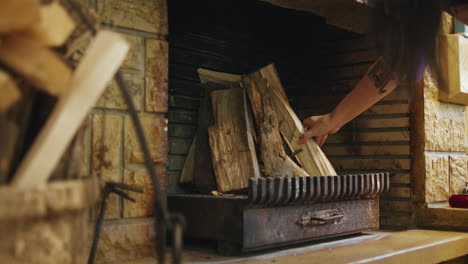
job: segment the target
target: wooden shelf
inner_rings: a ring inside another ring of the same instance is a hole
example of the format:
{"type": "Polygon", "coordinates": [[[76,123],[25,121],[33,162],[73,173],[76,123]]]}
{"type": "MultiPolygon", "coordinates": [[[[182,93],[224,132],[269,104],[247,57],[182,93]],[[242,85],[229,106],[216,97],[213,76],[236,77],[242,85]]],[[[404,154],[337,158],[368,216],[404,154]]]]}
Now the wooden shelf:
{"type": "MultiPolygon", "coordinates": [[[[201,249],[199,244],[196,249],[184,249],[184,262],[197,263],[227,264],[231,263],[242,264],[262,264],[267,263],[284,264],[291,263],[304,264],[325,263],[330,264],[337,263],[341,264],[348,263],[376,263],[383,264],[406,263],[417,264],[438,263],[464,256],[468,254],[468,233],[463,233],[423,230],[412,230],[393,233],[376,232],[361,236],[335,240],[301,246],[294,248],[272,251],[262,254],[238,257],[225,257],[216,255],[212,249],[201,249]]],[[[155,260],[147,259],[140,262],[130,262],[134,264],[156,264],[155,260]]]]}

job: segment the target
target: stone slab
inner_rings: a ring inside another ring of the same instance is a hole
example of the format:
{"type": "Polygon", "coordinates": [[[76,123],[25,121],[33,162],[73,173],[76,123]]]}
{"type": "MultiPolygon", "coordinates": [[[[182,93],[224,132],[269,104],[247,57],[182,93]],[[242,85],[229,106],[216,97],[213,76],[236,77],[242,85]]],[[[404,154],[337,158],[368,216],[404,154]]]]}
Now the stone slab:
{"type": "Polygon", "coordinates": [[[126,220],[122,220],[110,223],[104,226],[97,251],[96,258],[96,263],[114,263],[118,261],[128,261],[152,256],[154,252],[154,247],[153,242],[155,238],[154,225],[154,219],[139,219],[134,221],[126,220]]]}
{"type": "MultiPolygon", "coordinates": [[[[145,115],[140,115],[140,120],[149,146],[151,157],[154,163],[161,164],[166,164],[167,162],[168,149],[167,126],[167,119],[159,116],[145,115]]],[[[134,127],[130,117],[126,115],[125,119],[124,140],[124,144],[125,152],[124,150],[125,161],[131,163],[143,163],[144,159],[142,151],[141,151],[134,127]]]]}
{"type": "Polygon", "coordinates": [[[146,0],[102,0],[97,2],[97,9],[99,14],[102,18],[103,22],[109,24],[126,28],[148,32],[166,36],[168,32],[167,9],[166,0],[154,0],[150,1],[146,0]]]}
{"type": "MultiPolygon", "coordinates": [[[[123,214],[124,218],[144,217],[153,215],[154,209],[154,192],[152,186],[152,182],[150,177],[145,167],[141,166],[134,168],[126,168],[124,175],[124,183],[130,185],[139,187],[143,187],[145,191],[144,194],[140,194],[131,192],[129,193],[138,200],[135,203],[124,199],[123,210],[123,214]]],[[[156,175],[161,181],[163,185],[166,178],[166,170],[165,166],[156,166],[156,175]]]]}
{"type": "MultiPolygon", "coordinates": [[[[105,183],[109,181],[118,182],[122,182],[122,173],[121,169],[122,159],[122,116],[114,115],[94,114],[93,119],[92,156],[92,173],[100,178],[101,188],[104,188],[105,183]]],[[[108,200],[105,218],[110,219],[119,218],[121,210],[121,198],[115,195],[110,195],[108,200]]]]}
{"type": "Polygon", "coordinates": [[[450,182],[449,173],[449,155],[436,153],[427,152],[424,154],[425,158],[425,169],[426,173],[425,184],[425,199],[426,203],[436,202],[441,201],[447,201],[449,196],[449,186],[450,182]]]}
{"type": "MultiPolygon", "coordinates": [[[[142,98],[144,90],[143,83],[143,73],[136,71],[122,71],[122,75],[132,99],[135,107],[138,112],[142,109],[142,98]]],[[[98,101],[96,107],[102,108],[113,109],[119,109],[123,110],[128,109],[128,107],[117,84],[118,83],[113,79],[98,101]]]]}
{"type": "Polygon", "coordinates": [[[168,43],[165,41],[153,39],[146,39],[146,51],[145,74],[146,100],[146,111],[153,112],[167,112],[168,106],[168,43]]]}
{"type": "Polygon", "coordinates": [[[465,154],[461,154],[457,155],[452,153],[449,157],[450,165],[449,169],[450,177],[450,194],[460,194],[467,185],[468,181],[468,156],[465,154]]]}

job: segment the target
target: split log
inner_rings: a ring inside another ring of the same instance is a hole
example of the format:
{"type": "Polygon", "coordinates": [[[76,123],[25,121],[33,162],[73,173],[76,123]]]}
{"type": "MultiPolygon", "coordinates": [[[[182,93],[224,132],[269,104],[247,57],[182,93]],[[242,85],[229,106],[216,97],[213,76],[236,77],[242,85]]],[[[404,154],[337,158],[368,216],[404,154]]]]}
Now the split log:
{"type": "Polygon", "coordinates": [[[0,51],[0,61],[25,78],[31,85],[52,95],[58,96],[64,93],[68,88],[71,75],[71,69],[62,61],[60,57],[46,47],[35,41],[24,36],[16,35],[12,35],[2,39],[2,43],[0,51]]]}
{"type": "Polygon", "coordinates": [[[82,60],[75,71],[70,84],[70,90],[59,100],[50,117],[33,144],[20,165],[13,178],[12,184],[17,187],[32,187],[45,184],[54,168],[79,127],[89,111],[96,102],[116,72],[123,61],[129,49],[128,45],[125,41],[119,34],[108,31],[101,31],[96,36],[82,60]]]}
{"type": "Polygon", "coordinates": [[[38,41],[47,46],[51,46],[55,47],[63,45],[75,28],[75,24],[73,20],[65,9],[58,1],[53,1],[50,3],[41,5],[40,10],[40,21],[27,29],[20,34],[22,34],[38,41]]]}
{"type": "Polygon", "coordinates": [[[0,179],[0,184],[3,184],[7,182],[10,171],[12,167],[13,158],[14,158],[16,144],[19,133],[19,129],[17,125],[13,122],[5,119],[5,120],[0,118],[0,179]]]}
{"type": "Polygon", "coordinates": [[[303,150],[297,155],[300,164],[310,176],[330,176],[337,175],[333,167],[325,155],[315,141],[309,139],[306,144],[300,145],[299,142],[299,138],[303,135],[304,131],[301,121],[294,112],[286,99],[284,90],[276,72],[274,65],[269,65],[250,75],[249,78],[256,81],[256,85],[259,91],[258,94],[269,94],[271,99],[274,110],[277,117],[281,122],[281,130],[284,134],[286,138],[290,143],[294,151],[301,149],[303,150]]]}
{"type": "Polygon", "coordinates": [[[216,190],[216,180],[212,162],[209,144],[208,127],[213,124],[210,96],[211,89],[205,86],[205,93],[204,98],[198,110],[198,119],[196,135],[197,141],[195,145],[195,157],[196,171],[193,177],[193,182],[197,190],[202,193],[209,193],[214,190],[216,190]]]}
{"type": "Polygon", "coordinates": [[[260,80],[253,76],[242,77],[242,82],[249,96],[257,129],[257,133],[259,140],[260,156],[263,166],[264,175],[268,177],[281,177],[294,176],[290,164],[287,160],[287,156],[283,147],[281,136],[279,132],[277,119],[272,104],[269,93],[261,93],[258,86],[260,80]]]}
{"type": "Polygon", "coordinates": [[[184,175],[184,181],[192,178],[196,189],[202,193],[209,193],[217,188],[216,178],[211,157],[211,152],[209,142],[208,127],[214,124],[213,117],[212,106],[210,96],[211,92],[215,90],[229,88],[234,86],[239,86],[240,76],[228,74],[220,73],[204,69],[198,69],[198,72],[201,83],[205,85],[205,93],[202,102],[198,111],[198,121],[196,134],[193,149],[196,154],[193,161],[187,159],[185,165],[189,167],[184,175]],[[193,176],[190,176],[190,162],[196,163],[196,172],[193,172],[193,176]]]}
{"type": "Polygon", "coordinates": [[[9,108],[19,100],[21,96],[19,89],[14,81],[9,75],[9,74],[4,71],[0,70],[0,91],[1,95],[0,100],[0,113],[3,112],[9,108]]]}
{"type": "Polygon", "coordinates": [[[39,9],[40,5],[40,1],[36,0],[1,0],[0,17],[0,33],[2,34],[9,33],[26,29],[40,22],[40,14],[39,9]]]}
{"type": "Polygon", "coordinates": [[[255,150],[249,142],[247,134],[247,123],[245,118],[244,95],[244,89],[240,88],[232,88],[232,89],[213,91],[211,94],[213,109],[213,113],[215,121],[215,125],[208,128],[210,146],[213,165],[215,172],[217,185],[219,192],[226,192],[243,189],[248,187],[248,179],[252,177],[259,177],[259,173],[258,164],[254,161],[252,157],[256,157],[255,150]]]}
{"type": "Polygon", "coordinates": [[[182,170],[181,175],[179,179],[179,183],[184,184],[186,184],[193,183],[194,179],[195,172],[196,166],[196,155],[195,151],[197,144],[197,140],[196,136],[195,136],[190,147],[188,154],[185,160],[183,169],[182,170]]]}

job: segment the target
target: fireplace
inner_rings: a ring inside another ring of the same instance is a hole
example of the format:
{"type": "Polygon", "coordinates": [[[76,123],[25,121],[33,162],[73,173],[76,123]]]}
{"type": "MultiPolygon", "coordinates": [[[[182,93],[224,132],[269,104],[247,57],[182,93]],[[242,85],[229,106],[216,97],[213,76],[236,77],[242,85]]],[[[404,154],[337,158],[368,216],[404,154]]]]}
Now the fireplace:
{"type": "MultiPolygon", "coordinates": [[[[261,193],[260,182],[251,182],[249,192],[229,197],[217,197],[210,194],[215,189],[178,183],[194,137],[197,132],[198,110],[205,95],[205,87],[200,81],[197,70],[201,68],[219,72],[241,75],[252,73],[272,63],[276,68],[291,105],[301,119],[311,115],[327,113],[357,82],[375,60],[375,54],[365,36],[327,24],[324,18],[310,13],[283,8],[259,1],[224,1],[221,5],[215,1],[206,0],[193,3],[171,2],[168,7],[170,32],[169,37],[169,150],[168,183],[169,203],[175,211],[183,211],[187,216],[190,235],[218,240],[231,235],[224,224],[218,224],[214,221],[200,225],[203,220],[192,215],[207,214],[214,218],[218,212],[232,224],[232,233],[255,229],[255,225],[260,225],[254,211],[264,211],[267,218],[293,217],[300,218],[302,213],[308,211],[325,214],[321,217],[329,218],[343,214],[332,210],[345,206],[346,216],[353,215],[354,219],[349,222],[337,220],[330,223],[340,223],[342,227],[360,222],[365,225],[313,236],[320,238],[378,228],[379,218],[358,218],[370,212],[376,216],[379,210],[379,202],[376,195],[390,188],[381,201],[382,206],[380,222],[386,227],[405,228],[411,225],[410,176],[409,113],[407,92],[404,86],[342,129],[339,133],[331,136],[323,148],[339,175],[353,175],[348,178],[344,176],[336,178],[341,182],[325,178],[315,185],[335,187],[328,198],[320,197],[325,203],[310,204],[299,200],[277,204],[264,202],[252,201],[253,191],[258,190],[257,195],[270,195],[261,193]],[[334,186],[343,187],[344,182],[355,183],[355,196],[350,195],[350,202],[341,202],[338,197],[347,196],[334,186]],[[372,178],[379,182],[378,187],[365,186],[372,178]],[[250,220],[244,214],[245,208],[253,208],[250,220]],[[386,172],[390,172],[392,181],[385,185],[386,172]],[[370,192],[369,196],[357,194],[365,189],[370,192]],[[251,226],[238,226],[250,221],[251,226]]],[[[283,244],[287,241],[302,241],[312,239],[295,231],[285,240],[266,239],[263,243],[243,244],[243,251],[283,244]]],[[[288,234],[287,219],[275,223],[283,235],[288,234]]],[[[309,179],[298,179],[298,186],[310,186],[309,179]]],[[[274,179],[266,179],[264,185],[275,189],[274,179]]],[[[222,242],[220,248],[227,249],[222,242]]],[[[276,199],[271,195],[270,200],[276,199]]]]}

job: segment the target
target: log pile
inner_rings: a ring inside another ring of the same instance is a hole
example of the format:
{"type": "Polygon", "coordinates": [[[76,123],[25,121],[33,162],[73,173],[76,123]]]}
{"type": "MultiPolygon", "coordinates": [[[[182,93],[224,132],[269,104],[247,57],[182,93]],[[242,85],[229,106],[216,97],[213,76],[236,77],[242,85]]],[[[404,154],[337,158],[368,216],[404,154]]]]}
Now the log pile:
{"type": "Polygon", "coordinates": [[[69,1],[53,0],[49,1],[31,0],[4,0],[0,12],[0,184],[10,183],[18,187],[32,187],[45,184],[52,175],[62,156],[80,128],[81,123],[119,67],[128,50],[128,46],[118,34],[100,30],[94,39],[77,13],[88,15],[92,23],[96,22],[96,18],[85,9],[75,10],[69,1]],[[79,50],[87,50],[80,60],[72,57],[79,50]]]}
{"type": "Polygon", "coordinates": [[[282,86],[274,65],[269,65],[249,75],[242,76],[216,72],[203,69],[199,70],[200,79],[206,89],[206,94],[199,112],[199,122],[196,135],[186,159],[180,180],[182,184],[193,184],[197,192],[208,193],[213,191],[223,193],[244,191],[248,186],[248,178],[271,177],[314,176],[333,176],[337,174],[325,155],[314,141],[310,140],[305,144],[299,145],[298,141],[304,130],[300,121],[288,103],[286,94],[282,86]]]}

